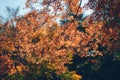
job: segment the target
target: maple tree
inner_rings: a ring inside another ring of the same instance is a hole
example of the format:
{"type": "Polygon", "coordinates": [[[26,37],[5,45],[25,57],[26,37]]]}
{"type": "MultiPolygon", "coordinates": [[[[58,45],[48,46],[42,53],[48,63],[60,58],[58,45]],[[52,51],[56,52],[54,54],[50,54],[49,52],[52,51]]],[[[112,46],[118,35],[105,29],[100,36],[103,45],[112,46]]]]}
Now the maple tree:
{"type": "MultiPolygon", "coordinates": [[[[78,80],[82,78],[82,76],[77,74],[75,71],[69,71],[67,65],[72,65],[72,60],[74,65],[74,56],[78,55],[80,59],[81,58],[88,57],[86,58],[92,57],[97,58],[97,56],[104,56],[107,54],[113,54],[114,52],[119,53],[120,47],[119,48],[120,42],[120,30],[119,25],[120,27],[119,20],[120,16],[119,9],[118,10],[119,6],[118,3],[120,2],[116,0],[111,3],[109,0],[89,0],[89,2],[86,6],[94,10],[94,13],[90,16],[85,16],[83,12],[82,11],[81,4],[82,0],[44,0],[40,2],[38,1],[40,0],[27,0],[26,5],[28,7],[34,10],[27,14],[26,14],[22,17],[15,17],[4,24],[0,24],[0,63],[3,65],[0,65],[0,72],[1,79],[8,79],[16,80],[16,78],[18,78],[13,76],[18,76],[23,80],[28,80],[26,79],[32,80],[36,80],[40,79],[44,80],[48,79],[53,80],[53,79],[68,80],[78,80]],[[40,3],[43,7],[44,8],[39,11],[35,10],[31,4],[37,4],[35,3],[40,3]],[[104,12],[109,9],[105,9],[107,4],[110,9],[109,14],[105,13],[101,13],[104,12]],[[55,21],[59,18],[61,19],[60,24],[55,21]],[[103,2],[104,4],[104,8],[100,6],[103,2]],[[5,78],[4,75],[9,75],[8,78],[5,78]],[[119,11],[116,14],[116,10],[119,11]],[[16,25],[12,24],[16,22],[16,25]],[[115,10],[113,8],[117,9],[115,10]]],[[[90,59],[86,64],[90,62],[98,64],[100,64],[100,63],[99,59],[90,59]]],[[[118,54],[116,54],[115,59],[119,60],[119,58],[118,54]]]]}

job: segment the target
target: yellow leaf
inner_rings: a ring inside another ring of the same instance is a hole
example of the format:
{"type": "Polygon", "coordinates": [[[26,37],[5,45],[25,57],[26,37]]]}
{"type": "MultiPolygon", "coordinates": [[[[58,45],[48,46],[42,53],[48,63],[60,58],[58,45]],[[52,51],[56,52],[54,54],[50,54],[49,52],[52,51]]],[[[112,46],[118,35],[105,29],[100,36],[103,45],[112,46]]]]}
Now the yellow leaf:
{"type": "Polygon", "coordinates": [[[82,76],[80,75],[74,74],[72,77],[72,79],[79,80],[83,79],[82,78],[82,76]]]}
{"type": "Polygon", "coordinates": [[[22,72],[22,67],[20,66],[16,66],[17,70],[20,72],[22,72]]]}

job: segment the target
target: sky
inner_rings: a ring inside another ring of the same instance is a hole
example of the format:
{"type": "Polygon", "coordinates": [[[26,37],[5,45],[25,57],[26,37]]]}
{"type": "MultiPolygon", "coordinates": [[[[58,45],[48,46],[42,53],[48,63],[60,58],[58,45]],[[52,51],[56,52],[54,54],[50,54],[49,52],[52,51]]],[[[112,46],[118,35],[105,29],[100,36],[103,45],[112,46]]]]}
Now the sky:
{"type": "MultiPolygon", "coordinates": [[[[10,7],[14,9],[17,9],[15,8],[20,7],[20,9],[18,15],[24,15],[24,14],[29,12],[31,10],[29,9],[25,9],[25,4],[26,0],[0,0],[0,16],[4,16],[2,17],[7,18],[8,17],[8,13],[6,9],[6,7],[10,7]]],[[[82,6],[88,2],[88,0],[82,0],[82,6]]],[[[92,10],[88,10],[84,13],[87,14],[93,13],[92,12],[92,10]]]]}
{"type": "Polygon", "coordinates": [[[0,16],[7,17],[8,13],[7,12],[6,7],[9,7],[15,9],[18,7],[20,7],[20,9],[18,15],[23,15],[23,14],[28,12],[29,10],[30,9],[25,9],[25,4],[26,0],[0,0],[0,16]]]}

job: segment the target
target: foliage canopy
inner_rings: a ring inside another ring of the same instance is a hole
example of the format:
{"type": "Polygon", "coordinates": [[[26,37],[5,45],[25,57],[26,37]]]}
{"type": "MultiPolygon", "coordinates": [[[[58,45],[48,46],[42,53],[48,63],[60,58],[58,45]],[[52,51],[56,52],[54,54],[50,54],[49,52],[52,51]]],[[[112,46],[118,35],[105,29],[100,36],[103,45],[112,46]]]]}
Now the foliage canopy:
{"type": "MultiPolygon", "coordinates": [[[[85,66],[89,64],[93,66],[90,66],[92,70],[93,71],[101,70],[101,65],[104,64],[101,59],[107,58],[106,57],[106,55],[113,55],[111,59],[114,61],[120,61],[120,54],[119,56],[120,50],[120,10],[120,4],[119,6],[120,1],[118,0],[89,0],[88,5],[87,3],[84,7],[85,9],[89,8],[94,10],[94,13],[89,16],[85,16],[83,13],[83,8],[81,8],[81,1],[83,0],[41,0],[43,1],[37,0],[27,0],[26,5],[26,7],[33,9],[30,13],[24,15],[24,16],[20,17],[14,16],[17,14],[15,11],[12,19],[3,24],[1,22],[0,27],[0,76],[2,80],[15,80],[19,78],[19,80],[74,80],[78,80],[82,79],[81,73],[84,77],[84,74],[79,70],[77,71],[76,69],[81,69],[81,67],[87,67],[85,66]],[[37,11],[33,6],[33,4],[35,4],[38,3],[44,7],[41,10],[37,11]],[[75,56],[79,56],[76,58],[83,59],[88,59],[84,61],[80,61],[76,62],[77,61],[75,57],[75,56]],[[60,24],[55,21],[59,18],[61,19],[60,24]]],[[[86,68],[84,68],[85,70],[86,72],[86,68]]],[[[18,9],[15,10],[18,11],[18,9]]]]}

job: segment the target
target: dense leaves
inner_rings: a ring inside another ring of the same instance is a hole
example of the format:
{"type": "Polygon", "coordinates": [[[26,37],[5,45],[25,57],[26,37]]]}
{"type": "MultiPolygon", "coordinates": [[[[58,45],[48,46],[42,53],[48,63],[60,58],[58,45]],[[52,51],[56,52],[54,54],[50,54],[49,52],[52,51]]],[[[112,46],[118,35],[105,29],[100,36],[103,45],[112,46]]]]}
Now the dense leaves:
{"type": "Polygon", "coordinates": [[[33,9],[31,12],[21,17],[17,17],[15,16],[4,24],[0,23],[0,79],[5,80],[18,80],[81,80],[79,79],[88,80],[98,80],[97,77],[90,77],[93,76],[103,76],[99,79],[109,79],[108,76],[115,74],[113,78],[109,78],[112,80],[119,78],[118,74],[115,72],[112,73],[108,71],[112,68],[116,68],[116,72],[119,65],[120,57],[119,53],[120,47],[120,33],[119,14],[119,10],[116,15],[114,12],[115,11],[118,10],[119,5],[118,4],[120,2],[116,0],[112,3],[108,2],[111,0],[89,0],[88,6],[95,11],[91,16],[85,16],[80,6],[82,0],[44,0],[39,2],[39,0],[29,0],[26,2],[26,6],[33,9]],[[113,12],[109,11],[109,15],[105,14],[107,13],[98,12],[101,11],[105,12],[106,8],[105,9],[101,7],[101,2],[105,3],[104,8],[107,4],[113,12]],[[44,8],[38,11],[34,9],[32,4],[35,4],[38,3],[44,8]],[[59,18],[61,22],[55,22],[59,18]],[[112,66],[109,68],[108,67],[108,65],[112,66]],[[113,6],[115,9],[113,10],[113,6]],[[107,73],[108,75],[104,74],[107,73]]]}

